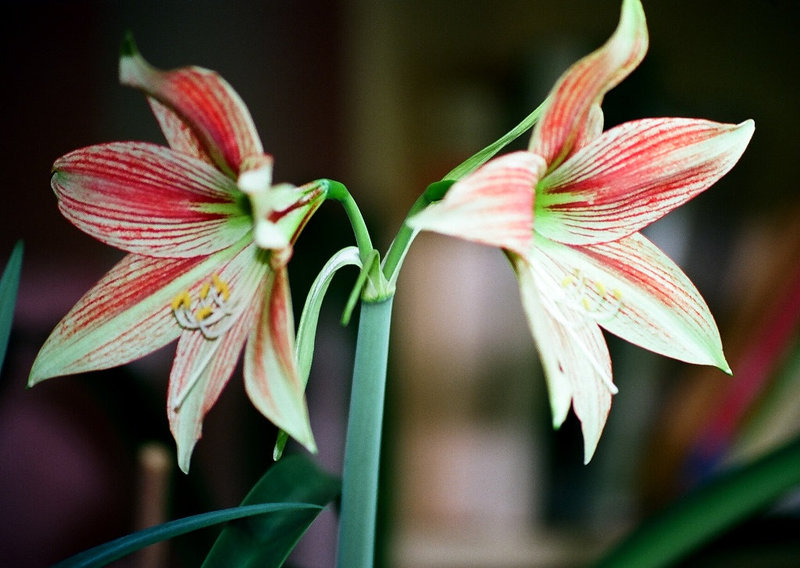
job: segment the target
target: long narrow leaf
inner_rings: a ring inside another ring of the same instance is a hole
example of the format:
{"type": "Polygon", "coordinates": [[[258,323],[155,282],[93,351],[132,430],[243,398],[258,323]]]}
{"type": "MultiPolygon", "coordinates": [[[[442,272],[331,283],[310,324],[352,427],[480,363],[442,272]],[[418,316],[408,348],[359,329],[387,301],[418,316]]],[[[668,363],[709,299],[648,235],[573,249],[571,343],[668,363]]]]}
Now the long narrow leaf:
{"type": "Polygon", "coordinates": [[[272,501],[314,503],[318,508],[302,510],[288,510],[268,515],[263,515],[229,524],[215,543],[204,563],[203,568],[279,568],[323,507],[338,497],[342,486],[339,480],[319,469],[306,456],[294,455],[285,458],[271,467],[245,498],[242,503],[243,507],[258,502],[268,502],[272,501]]]}
{"type": "Polygon", "coordinates": [[[18,241],[15,245],[10,256],[0,282],[0,370],[2,367],[7,349],[11,330],[21,271],[23,252],[23,245],[22,241],[18,241]]]}
{"type": "Polygon", "coordinates": [[[301,511],[306,514],[310,511],[318,512],[322,507],[316,504],[292,502],[264,503],[238,507],[210,512],[172,521],[122,537],[85,551],[56,564],[52,568],[87,568],[104,566],[116,560],[147,546],[197,530],[223,523],[244,518],[290,511],[294,512],[301,511]]]}
{"type": "Polygon", "coordinates": [[[739,469],[723,475],[680,500],[660,514],[645,522],[618,546],[598,562],[593,568],[658,568],[672,566],[699,546],[746,517],[768,506],[792,488],[800,484],[800,437],[788,444],[739,469]]]}
{"type": "Polygon", "coordinates": [[[481,150],[457,166],[442,178],[444,180],[458,180],[476,169],[490,159],[503,148],[531,128],[537,121],[544,105],[543,102],[511,130],[499,139],[481,150]]]}

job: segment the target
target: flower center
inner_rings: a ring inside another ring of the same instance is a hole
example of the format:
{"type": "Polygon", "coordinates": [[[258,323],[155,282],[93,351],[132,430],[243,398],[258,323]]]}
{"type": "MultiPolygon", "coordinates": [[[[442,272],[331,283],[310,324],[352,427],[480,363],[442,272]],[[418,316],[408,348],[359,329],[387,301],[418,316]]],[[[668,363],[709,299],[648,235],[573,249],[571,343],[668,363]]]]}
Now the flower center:
{"type": "Polygon", "coordinates": [[[586,277],[576,268],[572,273],[564,278],[561,284],[566,292],[566,299],[570,304],[579,306],[595,319],[600,321],[612,319],[622,307],[622,293],[617,288],[609,290],[602,282],[586,277]]]}
{"type": "Polygon", "coordinates": [[[196,297],[192,297],[189,290],[184,290],[173,299],[171,307],[176,319],[181,327],[190,330],[199,330],[208,339],[214,339],[218,337],[227,329],[228,325],[217,325],[233,313],[229,305],[230,295],[230,289],[228,283],[221,279],[217,274],[213,274],[208,282],[204,283],[196,297]]]}

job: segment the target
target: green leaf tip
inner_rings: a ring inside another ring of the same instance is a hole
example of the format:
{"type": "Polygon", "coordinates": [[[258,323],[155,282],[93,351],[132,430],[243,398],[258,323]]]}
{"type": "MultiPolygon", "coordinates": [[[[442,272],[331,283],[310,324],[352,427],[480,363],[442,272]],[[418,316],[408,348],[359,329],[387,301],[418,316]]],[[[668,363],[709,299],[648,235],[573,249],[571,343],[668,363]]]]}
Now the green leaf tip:
{"type": "Polygon", "coordinates": [[[129,30],[125,32],[120,48],[120,58],[131,57],[135,56],[139,54],[139,52],[131,31],[129,30]]]}

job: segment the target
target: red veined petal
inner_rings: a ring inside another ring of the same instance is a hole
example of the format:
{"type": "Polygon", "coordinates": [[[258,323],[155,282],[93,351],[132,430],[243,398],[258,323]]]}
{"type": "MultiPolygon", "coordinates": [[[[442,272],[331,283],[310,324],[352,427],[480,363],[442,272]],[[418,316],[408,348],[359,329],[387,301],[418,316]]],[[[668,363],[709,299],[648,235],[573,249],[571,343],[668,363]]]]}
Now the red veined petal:
{"type": "Polygon", "coordinates": [[[581,247],[563,245],[537,236],[532,262],[540,268],[540,282],[546,279],[550,282],[549,297],[584,314],[609,331],[630,342],[657,353],[690,363],[713,365],[729,373],[717,327],[703,298],[685,274],[662,252],[641,234],[637,233],[618,241],[581,247]]]}
{"type": "MultiPolygon", "coordinates": [[[[219,267],[215,274],[230,287],[231,322],[223,320],[216,325],[228,326],[218,338],[208,339],[200,330],[184,330],[178,343],[175,359],[170,375],[167,409],[171,432],[176,441],[179,465],[184,472],[188,472],[191,456],[196,443],[201,437],[204,417],[215,403],[229,380],[235,368],[240,354],[261,310],[263,300],[265,276],[268,266],[255,246],[250,245],[224,266],[219,267]]],[[[209,274],[196,283],[193,292],[211,280],[209,274]]]]}
{"type": "Polygon", "coordinates": [[[755,129],[751,120],[735,125],[694,119],[672,118],[657,118],[628,122],[606,132],[545,177],[537,188],[536,217],[536,231],[551,239],[570,244],[586,244],[612,241],[635,232],[692,198],[709,187],[730,170],[742,155],[755,129]]]}
{"type": "Polygon", "coordinates": [[[433,204],[409,220],[409,225],[416,229],[433,231],[492,246],[496,246],[523,254],[529,250],[532,242],[534,187],[545,167],[544,161],[532,152],[518,151],[493,159],[452,185],[441,202],[433,204]]]}
{"type": "Polygon", "coordinates": [[[263,305],[259,320],[249,337],[245,353],[244,368],[245,388],[253,405],[272,422],[311,451],[317,451],[310,425],[304,392],[304,387],[298,375],[294,342],[294,329],[288,275],[284,267],[268,273],[263,305]]]}
{"type": "MultiPolygon", "coordinates": [[[[230,85],[215,72],[197,67],[186,67],[168,71],[162,71],[150,65],[138,52],[132,42],[128,40],[120,60],[119,72],[121,83],[140,89],[166,106],[185,122],[202,144],[204,150],[224,172],[234,177],[238,174],[240,162],[249,155],[263,153],[263,149],[248,109],[230,85]]],[[[174,141],[170,132],[165,132],[170,142],[174,141]]]]}
{"type": "Polygon", "coordinates": [[[602,134],[604,125],[604,115],[602,109],[599,104],[593,104],[590,108],[584,127],[579,131],[572,149],[571,155],[597,138],[602,134]]]}
{"type": "Polygon", "coordinates": [[[234,201],[235,183],[204,162],[161,146],[145,143],[117,142],[92,146],[69,153],[55,162],[51,184],[59,199],[59,207],[66,218],[82,230],[101,241],[126,251],[144,255],[178,257],[210,254],[233,244],[250,230],[251,224],[247,215],[243,215],[234,201]]]}
{"type": "Polygon", "coordinates": [[[542,291],[537,270],[520,257],[510,255],[518,277],[522,299],[529,325],[538,349],[547,381],[553,418],[554,427],[558,428],[564,421],[571,405],[581,424],[584,440],[584,460],[587,464],[593,455],[603,430],[610,409],[612,396],[617,391],[612,381],[611,363],[605,340],[599,328],[594,322],[579,312],[552,302],[542,291]]]}
{"type": "Polygon", "coordinates": [[[534,130],[529,147],[531,151],[540,155],[546,160],[549,169],[554,168],[572,153],[578,140],[587,138],[587,124],[592,106],[600,104],[605,93],[622,81],[642,61],[648,46],[648,36],[644,13],[639,0],[624,0],[619,23],[611,38],[600,48],[571,66],[559,79],[549,94],[546,107],[534,130]]]}
{"type": "Polygon", "coordinates": [[[213,166],[214,162],[205,150],[201,141],[193,131],[176,113],[153,97],[147,97],[148,102],[170,147],[175,151],[191,155],[213,166]]]}
{"type": "Polygon", "coordinates": [[[43,380],[57,376],[110,368],[138,359],[163,346],[178,337],[180,329],[170,309],[172,300],[202,274],[209,273],[229,252],[225,251],[215,256],[179,259],[166,259],[127,255],[101,279],[97,285],[84,295],[56,327],[41,349],[33,365],[29,380],[31,386],[43,380]]]}

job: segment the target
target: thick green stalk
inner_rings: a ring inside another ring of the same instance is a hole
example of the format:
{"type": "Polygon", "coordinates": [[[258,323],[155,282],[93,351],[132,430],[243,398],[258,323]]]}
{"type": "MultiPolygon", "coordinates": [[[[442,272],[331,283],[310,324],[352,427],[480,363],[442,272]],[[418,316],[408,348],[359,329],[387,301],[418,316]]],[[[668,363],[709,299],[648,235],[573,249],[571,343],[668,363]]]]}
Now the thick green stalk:
{"type": "Polygon", "coordinates": [[[374,562],[375,532],[380,453],[392,301],[390,297],[379,302],[362,302],[360,316],[345,451],[339,537],[338,568],[371,568],[374,562]]]}

